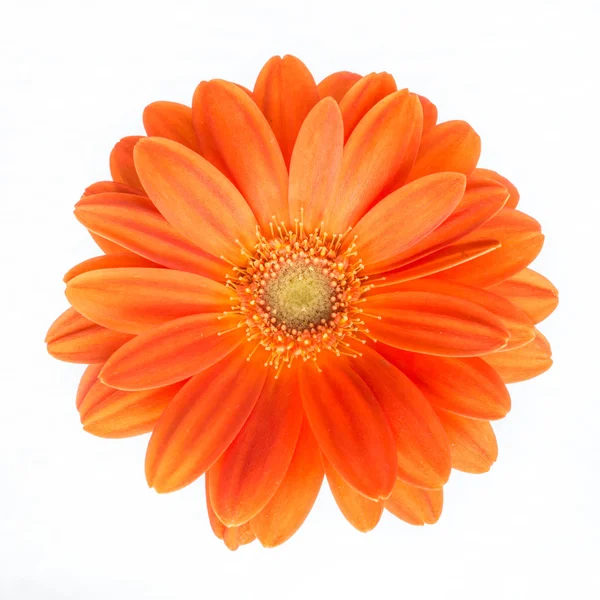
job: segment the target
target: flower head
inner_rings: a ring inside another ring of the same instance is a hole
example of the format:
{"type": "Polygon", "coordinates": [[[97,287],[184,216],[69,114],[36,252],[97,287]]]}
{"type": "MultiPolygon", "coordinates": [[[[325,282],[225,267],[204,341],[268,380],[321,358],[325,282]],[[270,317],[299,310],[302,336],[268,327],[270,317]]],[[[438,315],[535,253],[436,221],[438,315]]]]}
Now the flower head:
{"type": "Polygon", "coordinates": [[[474,473],[486,472],[497,457],[497,447],[490,421],[504,417],[511,406],[506,384],[534,377],[551,366],[550,345],[535,326],[557,306],[557,291],[547,279],[527,267],[543,246],[540,224],[516,208],[520,196],[514,186],[496,172],[477,167],[481,138],[462,120],[437,124],[437,108],[425,98],[398,88],[390,74],[333,73],[317,85],[303,62],[290,56],[268,60],[251,91],[220,79],[198,84],[191,107],[169,102],[152,103],[143,111],[147,137],[129,136],[117,143],[110,156],[111,180],[91,184],[75,207],[75,214],[104,253],[74,266],[64,277],[70,308],[53,323],[46,340],[50,354],[62,360],[87,364],[76,398],[85,431],[108,438],[151,433],[146,459],[147,483],[161,493],[180,489],[205,474],[208,516],[215,534],[232,550],[257,538],[264,546],[276,546],[292,536],[309,514],[325,476],[344,517],[361,532],[376,526],[384,509],[411,524],[435,523],[442,510],[442,490],[453,468],[474,473]]]}

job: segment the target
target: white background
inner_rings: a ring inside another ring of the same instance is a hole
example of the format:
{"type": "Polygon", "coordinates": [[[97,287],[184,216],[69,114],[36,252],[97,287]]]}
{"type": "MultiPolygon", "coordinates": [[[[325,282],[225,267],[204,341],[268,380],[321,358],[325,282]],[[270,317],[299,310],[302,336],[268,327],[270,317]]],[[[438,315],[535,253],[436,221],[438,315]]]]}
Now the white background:
{"type": "Polygon", "coordinates": [[[3,600],[255,598],[450,598],[473,599],[598,598],[600,593],[599,554],[600,395],[598,389],[599,128],[598,51],[599,2],[591,0],[316,1],[119,1],[85,2],[4,0],[0,28],[0,185],[2,289],[0,448],[0,596],[3,600]],[[142,474],[146,437],[110,442],[83,433],[73,402],[81,367],[57,362],[47,356],[42,340],[49,324],[66,306],[61,277],[70,266],[97,253],[95,247],[70,212],[86,185],[108,177],[108,153],[123,135],[142,133],[141,114],[146,103],[161,99],[188,102],[199,80],[222,76],[251,87],[261,66],[271,55],[288,53],[302,57],[317,79],[342,68],[362,73],[389,70],[400,85],[430,97],[439,107],[441,119],[466,118],[483,137],[482,165],[500,171],[519,185],[523,209],[541,221],[548,240],[535,267],[554,281],[561,291],[560,309],[541,327],[554,346],[555,364],[549,374],[513,387],[513,411],[496,427],[501,455],[489,474],[476,477],[455,472],[446,488],[445,512],[437,526],[416,529],[387,515],[372,534],[359,534],[342,519],[326,487],[302,530],[282,548],[264,551],[257,543],[230,554],[208,529],[201,482],[173,495],[160,496],[148,490],[142,474]]]}

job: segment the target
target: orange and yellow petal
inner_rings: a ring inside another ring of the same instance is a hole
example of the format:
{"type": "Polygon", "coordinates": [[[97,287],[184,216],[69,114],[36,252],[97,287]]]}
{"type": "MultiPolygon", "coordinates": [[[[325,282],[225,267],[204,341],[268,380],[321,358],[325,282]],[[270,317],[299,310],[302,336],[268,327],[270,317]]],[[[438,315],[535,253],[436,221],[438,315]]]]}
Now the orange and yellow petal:
{"type": "Polygon", "coordinates": [[[363,77],[359,74],[347,71],[340,71],[331,74],[323,79],[317,86],[320,98],[322,99],[330,96],[339,104],[348,91],[350,90],[355,83],[363,77]]]}
{"type": "Polygon", "coordinates": [[[144,127],[148,136],[159,137],[163,137],[179,143],[189,148],[194,151],[198,152],[198,144],[192,120],[192,109],[188,106],[174,102],[162,101],[158,101],[146,106],[143,112],[143,121],[144,127]]]}
{"type": "Polygon", "coordinates": [[[443,504],[443,494],[442,490],[427,490],[412,486],[398,479],[394,487],[391,495],[385,502],[385,508],[395,516],[400,519],[412,525],[418,525],[433,524],[437,522],[441,515],[443,504]]]}

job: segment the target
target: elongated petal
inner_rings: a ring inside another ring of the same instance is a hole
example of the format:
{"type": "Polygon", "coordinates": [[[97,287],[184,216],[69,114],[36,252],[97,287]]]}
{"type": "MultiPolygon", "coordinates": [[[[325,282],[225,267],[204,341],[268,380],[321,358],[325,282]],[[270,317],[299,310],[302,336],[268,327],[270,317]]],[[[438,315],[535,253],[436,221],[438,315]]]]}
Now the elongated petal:
{"type": "Polygon", "coordinates": [[[237,187],[251,208],[261,227],[267,231],[271,220],[274,215],[277,222],[288,220],[287,198],[288,176],[285,162],[275,135],[256,103],[234,84],[219,80],[200,83],[195,92],[193,102],[194,125],[203,156],[223,171],[237,187]]]}
{"type": "Polygon", "coordinates": [[[110,155],[110,169],[112,178],[115,182],[122,183],[138,190],[143,191],[143,187],[135,167],[133,157],[133,151],[135,146],[142,136],[128,136],[120,140],[114,147],[110,155]]]}
{"type": "Polygon", "coordinates": [[[381,100],[392,93],[396,92],[397,88],[395,81],[392,75],[385,73],[372,73],[362,78],[359,78],[356,82],[347,92],[340,101],[340,108],[343,116],[345,137],[346,142],[363,117],[381,100]]]}
{"type": "Polygon", "coordinates": [[[506,205],[507,208],[516,208],[520,199],[520,195],[516,187],[507,179],[493,170],[478,168],[473,171],[473,176],[480,176],[497,181],[507,189],[510,195],[506,205]]]}
{"type": "Polygon", "coordinates": [[[484,360],[495,369],[505,383],[510,383],[528,380],[541,374],[548,370],[552,366],[551,349],[550,344],[540,331],[536,329],[536,336],[534,340],[528,344],[524,346],[511,351],[491,354],[485,357],[484,360]]]}
{"type": "Polygon", "coordinates": [[[510,396],[503,382],[497,374],[486,362],[479,358],[451,358],[431,356],[402,351],[388,346],[376,345],[378,351],[405,374],[419,389],[428,401],[435,406],[457,414],[477,419],[498,419],[504,417],[510,409],[511,403],[510,396]]]}
{"type": "Polygon", "coordinates": [[[165,101],[157,101],[145,107],[143,114],[143,122],[147,135],[166,138],[179,143],[189,148],[194,151],[198,152],[198,145],[195,132],[192,121],[192,111],[190,107],[178,103],[165,101]]]}
{"type": "Polygon", "coordinates": [[[339,71],[331,74],[323,79],[318,85],[318,91],[321,99],[331,96],[339,104],[342,99],[357,81],[361,79],[361,75],[352,72],[344,71],[339,71]]]}
{"type": "Polygon", "coordinates": [[[125,184],[114,181],[99,181],[87,187],[82,195],[82,197],[103,193],[127,193],[135,195],[139,195],[140,191],[138,188],[132,187],[125,184]]]}
{"type": "Polygon", "coordinates": [[[147,268],[159,268],[162,266],[140,256],[129,252],[127,253],[110,254],[92,258],[82,262],[70,269],[63,278],[63,282],[67,283],[74,278],[84,273],[103,269],[124,268],[128,267],[147,268]]]}
{"type": "MultiPolygon", "coordinates": [[[[500,318],[504,326],[510,334],[510,338],[503,351],[513,349],[529,343],[535,336],[534,325],[526,313],[503,297],[489,291],[448,281],[443,281],[430,278],[412,281],[396,286],[392,286],[389,290],[433,293],[447,295],[474,303],[500,318]]],[[[382,289],[386,291],[387,287],[382,289]]]]}
{"type": "Polygon", "coordinates": [[[132,392],[126,392],[113,389],[97,381],[88,392],[79,407],[81,421],[86,431],[100,437],[111,438],[120,438],[136,436],[151,431],[169,403],[181,387],[181,383],[157,389],[132,392]]]}
{"type": "Polygon", "coordinates": [[[249,544],[257,538],[252,531],[249,524],[245,524],[238,527],[225,528],[223,540],[227,548],[232,551],[237,550],[240,546],[249,544]]]}
{"type": "Polygon", "coordinates": [[[327,459],[323,456],[323,462],[328,483],[336,503],[344,516],[349,523],[359,531],[364,532],[368,532],[375,528],[379,521],[383,512],[383,502],[372,500],[358,493],[350,486],[346,482],[332,466],[327,459]]]}
{"type": "Polygon", "coordinates": [[[76,310],[94,322],[111,329],[128,333],[137,334],[174,319],[204,313],[215,313],[227,311],[231,304],[229,290],[223,285],[211,279],[191,273],[166,269],[140,268],[115,268],[96,270],[81,274],[70,281],[67,286],[66,297],[76,310]]]}
{"type": "Polygon", "coordinates": [[[304,63],[294,56],[287,55],[282,58],[276,55],[268,61],[259,74],[254,89],[254,100],[265,116],[273,131],[281,149],[285,162],[288,167],[298,132],[305,118],[319,99],[319,95],[316,84],[312,75],[304,63]]]}
{"type": "Polygon", "coordinates": [[[385,502],[385,508],[395,516],[408,523],[414,525],[434,524],[438,521],[442,511],[443,503],[443,494],[442,490],[427,490],[412,486],[398,479],[395,485],[391,496],[385,502]]]}
{"type": "Polygon", "coordinates": [[[305,366],[300,372],[300,387],[305,413],[322,452],[349,485],[362,494],[375,500],[389,496],[396,476],[396,456],[395,445],[389,425],[381,408],[370,389],[345,362],[338,360],[334,364],[324,363],[322,373],[314,373],[314,366],[305,366]]]}
{"type": "Polygon", "coordinates": [[[447,295],[425,292],[398,292],[394,294],[385,294],[369,297],[364,304],[364,320],[372,338],[394,347],[415,352],[444,356],[476,356],[489,353],[504,347],[509,339],[509,333],[499,318],[474,303],[447,295]]]}
{"type": "Polygon", "coordinates": [[[142,390],[165,386],[185,379],[199,373],[218,362],[245,341],[243,330],[236,327],[239,319],[233,316],[224,317],[218,314],[205,314],[180,318],[149,330],[137,336],[114,353],[106,363],[99,378],[106,384],[117,389],[130,390],[142,390]]]}
{"type": "Polygon", "coordinates": [[[398,477],[412,484],[429,488],[441,488],[448,479],[450,472],[450,450],[446,435],[433,409],[413,382],[380,353],[385,347],[381,344],[376,344],[373,349],[367,346],[361,348],[362,356],[352,362],[352,366],[369,386],[383,410],[392,430],[396,442],[398,469],[398,477]]]}
{"type": "Polygon", "coordinates": [[[47,350],[53,357],[66,362],[81,363],[104,363],[115,351],[132,338],[131,335],[109,330],[90,321],[73,309],[69,308],[57,318],[50,328],[46,336],[47,350]]]}
{"type": "Polygon", "coordinates": [[[94,384],[98,381],[98,376],[103,366],[102,362],[97,364],[90,364],[85,370],[82,376],[77,390],[76,399],[76,407],[79,408],[85,397],[94,384]]]}
{"type": "Polygon", "coordinates": [[[365,272],[371,274],[388,270],[396,266],[398,256],[402,257],[402,253],[425,237],[445,220],[459,203],[465,190],[466,180],[462,174],[442,173],[423,178],[401,188],[388,196],[376,205],[359,221],[354,230],[361,257],[366,267],[365,272]]]}
{"type": "Polygon", "coordinates": [[[530,269],[524,269],[515,275],[490,289],[493,293],[502,296],[521,309],[530,317],[533,323],[537,324],[549,316],[556,308],[558,304],[558,291],[550,281],[538,273],[530,269]]]}
{"type": "Polygon", "coordinates": [[[475,168],[479,159],[481,148],[481,139],[468,123],[461,121],[448,121],[435,126],[423,134],[418,155],[407,180],[411,181],[436,172],[451,171],[470,175],[475,168]]]}
{"type": "Polygon", "coordinates": [[[419,99],[421,103],[423,112],[423,133],[427,132],[436,125],[437,121],[438,114],[437,107],[429,100],[425,97],[419,95],[419,99]]]}
{"type": "Polygon", "coordinates": [[[75,217],[87,228],[147,259],[169,268],[197,273],[214,279],[223,280],[230,267],[227,263],[203,251],[177,232],[158,212],[146,204],[131,201],[132,196],[128,198],[120,194],[99,194],[82,199],[76,206],[75,217]]]}
{"type": "Polygon", "coordinates": [[[422,110],[417,96],[404,91],[399,91],[388,96],[372,108],[359,123],[345,146],[340,174],[333,201],[328,208],[326,222],[329,231],[333,233],[344,233],[349,226],[354,226],[406,166],[412,165],[420,137],[422,124],[422,110]]]}
{"type": "Polygon", "coordinates": [[[497,459],[498,449],[495,435],[491,425],[488,421],[465,418],[437,408],[438,416],[445,429],[451,444],[452,462],[453,468],[470,473],[477,474],[487,472],[497,459]]]}
{"type": "Polygon", "coordinates": [[[184,487],[199,477],[210,468],[231,443],[240,431],[255,406],[265,382],[267,370],[262,364],[246,362],[247,351],[243,348],[236,348],[228,357],[193,377],[178,393],[166,409],[156,426],[149,443],[146,458],[146,475],[148,484],[159,492],[170,492],[184,487]]]}
{"type": "Polygon", "coordinates": [[[223,256],[239,261],[240,251],[234,240],[239,240],[246,248],[252,248],[256,239],[255,235],[256,221],[249,206],[232,183],[205,159],[182,145],[162,138],[148,138],[137,144],[134,155],[136,166],[145,188],[163,216],[181,234],[201,248],[217,257],[223,256]]]}
{"type": "Polygon", "coordinates": [[[504,207],[499,213],[478,229],[464,238],[462,242],[469,242],[484,239],[496,239],[502,244],[501,248],[489,254],[442,272],[435,276],[473,286],[486,288],[495,285],[516,274],[529,265],[540,252],[544,240],[539,223],[527,215],[516,210],[504,207]]]}
{"type": "Polygon", "coordinates": [[[213,509],[211,504],[209,491],[210,479],[210,470],[205,473],[205,495],[207,512],[211,528],[216,537],[222,540],[224,539],[224,534],[227,528],[219,519],[213,509]]]}
{"type": "Polygon", "coordinates": [[[304,419],[294,453],[289,467],[276,493],[263,510],[250,521],[250,527],[262,545],[266,547],[275,547],[286,541],[298,530],[309,514],[319,493],[324,475],[318,445],[305,418],[304,419]]]}
{"type": "Polygon", "coordinates": [[[287,472],[297,443],[303,418],[302,405],[295,380],[289,381],[289,372],[285,378],[268,378],[252,413],[235,439],[211,469],[210,492],[212,506],[221,521],[228,526],[237,526],[247,522],[259,513],[273,497],[287,472]]]}
{"type": "Polygon", "coordinates": [[[289,206],[290,222],[303,217],[305,229],[310,232],[321,224],[327,207],[331,200],[335,185],[341,168],[343,148],[343,124],[338,106],[331,98],[326,98],[317,104],[307,117],[300,130],[290,163],[289,196],[289,206]]]}

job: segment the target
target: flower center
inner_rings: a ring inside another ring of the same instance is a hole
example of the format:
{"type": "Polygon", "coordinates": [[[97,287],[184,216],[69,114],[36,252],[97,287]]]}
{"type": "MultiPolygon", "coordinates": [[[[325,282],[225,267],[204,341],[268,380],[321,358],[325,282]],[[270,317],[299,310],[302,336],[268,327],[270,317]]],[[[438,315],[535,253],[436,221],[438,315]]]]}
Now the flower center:
{"type": "Polygon", "coordinates": [[[233,309],[243,316],[248,340],[256,343],[249,357],[261,346],[270,353],[265,365],[276,367],[278,376],[284,364],[290,366],[294,358],[316,361],[318,354],[325,350],[338,354],[358,355],[349,346],[347,338],[357,338],[359,332],[365,332],[360,310],[361,295],[371,287],[364,285],[366,278],[359,275],[364,265],[356,256],[355,243],[345,244],[346,234],[330,235],[319,229],[307,234],[301,222],[296,222],[294,229],[272,223],[269,238],[257,231],[258,241],[252,251],[241,249],[248,262],[244,267],[234,267],[234,274],[228,278],[228,285],[236,291],[239,304],[233,309]]]}

